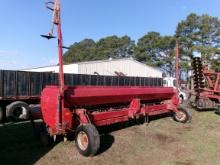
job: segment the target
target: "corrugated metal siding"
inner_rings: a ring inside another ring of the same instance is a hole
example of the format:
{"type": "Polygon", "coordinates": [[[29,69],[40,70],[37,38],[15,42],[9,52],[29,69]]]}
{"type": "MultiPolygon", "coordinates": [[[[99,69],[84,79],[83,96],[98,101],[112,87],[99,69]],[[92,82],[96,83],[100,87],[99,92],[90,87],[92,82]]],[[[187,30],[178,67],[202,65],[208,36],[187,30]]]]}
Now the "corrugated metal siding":
{"type": "MultiPolygon", "coordinates": [[[[39,68],[27,69],[21,71],[37,72],[49,72],[58,73],[59,71],[59,66],[48,66],[46,67],[41,67],[39,68]]],[[[65,65],[63,66],[64,72],[64,73],[77,74],[78,72],[78,64],[68,64],[70,65],[65,65]]]]}
{"type": "MultiPolygon", "coordinates": [[[[116,60],[108,60],[96,61],[82,62],[74,64],[64,65],[64,73],[79,74],[93,74],[97,73],[100,75],[118,75],[114,72],[121,72],[127,76],[138,77],[158,77],[162,78],[162,71],[160,71],[156,69],[143,64],[131,59],[118,59],[116,60]]],[[[37,68],[33,69],[25,70],[23,71],[42,72],[51,72],[58,73],[60,67],[56,66],[50,66],[48,67],[37,68]]]]}
{"type": "Polygon", "coordinates": [[[97,62],[90,62],[80,63],[78,64],[79,74],[95,74],[96,72],[100,75],[116,75],[115,72],[121,72],[125,74],[126,76],[141,77],[162,77],[162,72],[158,70],[148,66],[140,63],[133,60],[126,59],[124,60],[117,60],[97,62]]]}

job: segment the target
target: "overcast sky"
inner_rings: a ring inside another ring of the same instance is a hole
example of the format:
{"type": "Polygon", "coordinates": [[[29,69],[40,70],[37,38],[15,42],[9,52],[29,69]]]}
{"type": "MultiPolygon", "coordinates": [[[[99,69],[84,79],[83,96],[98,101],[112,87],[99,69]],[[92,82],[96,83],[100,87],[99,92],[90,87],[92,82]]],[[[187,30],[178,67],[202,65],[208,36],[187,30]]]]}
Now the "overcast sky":
{"type": "MultiPolygon", "coordinates": [[[[145,34],[150,31],[155,31],[159,32],[163,35],[170,35],[174,34],[177,23],[186,18],[186,16],[192,12],[199,14],[208,14],[212,16],[220,17],[220,0],[62,0],[62,20],[64,44],[67,46],[80,41],[86,38],[90,38],[96,40],[111,35],[116,35],[120,36],[127,35],[136,41],[145,34]]],[[[49,33],[51,26],[51,12],[45,8],[45,0],[14,0],[1,0],[0,9],[0,69],[17,69],[51,65],[57,63],[57,44],[56,40],[52,40],[48,41],[40,37],[40,34],[49,33]]]]}

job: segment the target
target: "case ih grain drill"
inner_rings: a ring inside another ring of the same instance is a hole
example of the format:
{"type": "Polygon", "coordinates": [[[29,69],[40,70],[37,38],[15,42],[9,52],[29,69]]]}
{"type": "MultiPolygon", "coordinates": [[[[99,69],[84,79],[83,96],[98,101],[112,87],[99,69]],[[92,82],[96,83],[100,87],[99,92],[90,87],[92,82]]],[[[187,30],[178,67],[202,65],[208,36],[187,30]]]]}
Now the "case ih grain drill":
{"type": "MultiPolygon", "coordinates": [[[[42,139],[47,141],[49,137],[55,137],[60,134],[64,136],[71,132],[75,132],[75,142],[79,153],[85,156],[92,156],[96,154],[100,146],[100,138],[98,130],[97,132],[97,127],[104,126],[108,126],[115,123],[120,123],[132,120],[137,120],[144,119],[149,116],[171,112],[176,121],[184,123],[190,120],[190,115],[185,109],[178,109],[179,100],[174,89],[167,87],[122,87],[90,86],[64,86],[62,51],[62,39],[60,15],[60,0],[54,0],[56,1],[47,3],[49,9],[53,11],[53,26],[56,25],[58,33],[58,44],[59,66],[59,86],[47,86],[43,89],[41,97],[41,108],[43,121],[45,125],[45,130],[41,132],[42,139]]],[[[42,35],[48,39],[53,38],[53,27],[52,32],[47,35],[42,35]]]]}

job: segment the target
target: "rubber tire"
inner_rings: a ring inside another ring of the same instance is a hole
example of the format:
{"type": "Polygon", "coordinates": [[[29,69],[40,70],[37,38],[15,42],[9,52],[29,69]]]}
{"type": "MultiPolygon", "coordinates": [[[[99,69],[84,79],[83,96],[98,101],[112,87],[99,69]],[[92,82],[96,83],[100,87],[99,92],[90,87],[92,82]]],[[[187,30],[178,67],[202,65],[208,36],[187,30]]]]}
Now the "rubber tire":
{"type": "Polygon", "coordinates": [[[4,121],[4,108],[2,107],[0,107],[0,123],[3,123],[4,121]]]}
{"type": "Polygon", "coordinates": [[[87,124],[85,125],[79,125],[76,130],[75,143],[78,150],[80,154],[87,157],[89,156],[93,156],[98,152],[100,145],[100,137],[98,132],[95,126],[91,124],[87,124]],[[83,132],[86,133],[86,134],[88,138],[88,147],[84,150],[82,150],[79,146],[77,138],[79,133],[79,132],[83,132]]]}
{"type": "Polygon", "coordinates": [[[9,120],[13,119],[12,120],[14,121],[25,120],[29,119],[30,114],[29,114],[31,110],[28,104],[24,102],[20,101],[16,101],[14,102],[13,102],[7,106],[6,107],[6,118],[9,120]],[[20,107],[24,108],[25,112],[26,113],[22,115],[24,116],[18,116],[20,117],[14,116],[14,111],[17,107],[18,108],[20,107]]]}
{"type": "Polygon", "coordinates": [[[186,116],[186,118],[185,119],[181,121],[177,118],[176,113],[173,114],[173,118],[176,122],[185,123],[190,122],[192,118],[192,117],[191,113],[187,110],[183,108],[178,108],[179,111],[183,112],[186,116]]]}

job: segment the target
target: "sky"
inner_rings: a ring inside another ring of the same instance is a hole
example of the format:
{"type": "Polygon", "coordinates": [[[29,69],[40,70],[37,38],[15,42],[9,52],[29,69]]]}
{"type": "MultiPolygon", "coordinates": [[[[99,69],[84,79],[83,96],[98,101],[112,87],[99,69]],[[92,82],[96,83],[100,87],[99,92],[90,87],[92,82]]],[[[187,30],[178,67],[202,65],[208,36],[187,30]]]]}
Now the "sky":
{"type": "MultiPolygon", "coordinates": [[[[155,31],[160,33],[163,35],[174,35],[177,24],[181,21],[185,19],[189,14],[193,12],[200,15],[203,14],[207,14],[220,18],[220,0],[61,0],[62,6],[62,19],[63,41],[65,46],[69,46],[86,38],[90,38],[96,41],[104,37],[114,35],[122,36],[127,35],[136,41],[141,37],[151,31],[155,31]]],[[[0,69],[23,69],[56,64],[58,60],[57,51],[57,40],[47,40],[39,36],[42,34],[47,34],[51,28],[52,13],[45,8],[45,0],[24,0],[20,1],[4,0],[0,0],[0,69]]]]}

